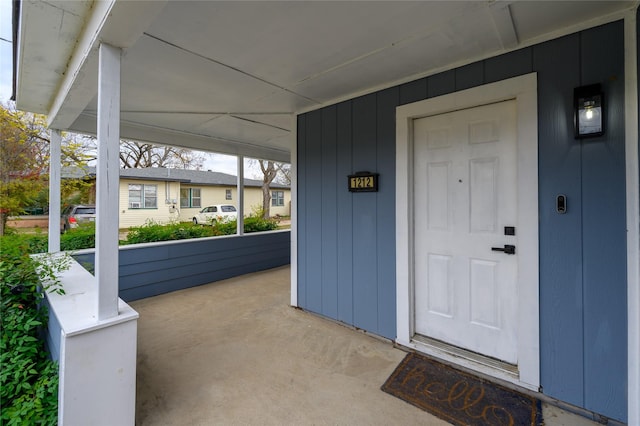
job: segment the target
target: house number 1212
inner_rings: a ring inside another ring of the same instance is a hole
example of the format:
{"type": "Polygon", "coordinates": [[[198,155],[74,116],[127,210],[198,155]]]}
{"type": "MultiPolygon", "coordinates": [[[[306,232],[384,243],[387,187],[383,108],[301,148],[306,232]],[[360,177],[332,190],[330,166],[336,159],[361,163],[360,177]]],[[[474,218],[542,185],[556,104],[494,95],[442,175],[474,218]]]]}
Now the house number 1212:
{"type": "Polygon", "coordinates": [[[349,191],[354,192],[374,192],[378,190],[378,174],[360,172],[355,175],[349,175],[349,191]]]}

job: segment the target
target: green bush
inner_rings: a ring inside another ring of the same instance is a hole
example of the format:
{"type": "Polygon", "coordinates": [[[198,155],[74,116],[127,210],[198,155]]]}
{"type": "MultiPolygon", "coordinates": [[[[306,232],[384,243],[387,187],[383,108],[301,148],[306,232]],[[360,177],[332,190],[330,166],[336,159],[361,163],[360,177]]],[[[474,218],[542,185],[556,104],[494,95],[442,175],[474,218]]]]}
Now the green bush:
{"type": "MultiPolygon", "coordinates": [[[[177,240],[227,235],[232,235],[236,233],[237,224],[236,220],[224,221],[215,221],[210,225],[195,225],[189,222],[178,223],[160,224],[150,220],[145,225],[129,228],[126,240],[120,241],[120,245],[177,240]]],[[[60,247],[62,251],[70,251],[91,248],[95,248],[95,224],[87,224],[69,230],[60,237],[60,247]]],[[[48,249],[48,235],[43,233],[35,234],[20,234],[13,232],[2,237],[4,241],[23,244],[27,253],[45,253],[48,249]]],[[[244,232],[248,233],[274,230],[278,228],[278,223],[276,219],[264,219],[260,216],[252,216],[244,218],[244,232]]]]}
{"type": "MultiPolygon", "coordinates": [[[[278,228],[278,222],[274,219],[264,219],[259,216],[250,216],[245,218],[244,219],[244,232],[247,233],[260,232],[274,230],[278,228]]],[[[213,235],[217,236],[220,235],[231,235],[236,233],[237,225],[237,220],[226,221],[214,222],[212,226],[213,235]]]]}
{"type": "Polygon", "coordinates": [[[278,222],[274,219],[264,219],[259,216],[251,216],[244,219],[244,233],[260,232],[265,231],[274,230],[278,228],[278,222]]]}
{"type": "Polygon", "coordinates": [[[54,261],[45,256],[35,259],[28,255],[32,241],[10,237],[2,237],[0,256],[0,401],[2,424],[11,425],[55,425],[57,421],[57,407],[58,371],[56,363],[50,360],[41,337],[47,322],[47,310],[42,304],[43,290],[62,292],[54,276],[69,264],[68,258],[54,261]],[[42,282],[51,283],[43,287],[42,282]]]}
{"type": "Polygon", "coordinates": [[[61,251],[77,250],[91,248],[95,248],[95,227],[92,223],[86,225],[82,225],[77,228],[70,229],[65,233],[61,235],[60,244],[61,251]]]}
{"type": "MultiPolygon", "coordinates": [[[[95,247],[95,229],[93,225],[87,225],[72,229],[61,235],[60,240],[60,246],[62,251],[77,250],[95,247]]],[[[22,234],[11,232],[2,237],[2,245],[8,244],[12,245],[20,243],[27,254],[46,253],[48,250],[48,235],[43,233],[31,234],[22,234]]]]}
{"type": "Polygon", "coordinates": [[[209,228],[210,228],[213,236],[231,235],[236,234],[237,228],[237,220],[229,220],[227,221],[214,221],[209,228]]]}
{"type": "MultiPolygon", "coordinates": [[[[142,226],[130,228],[126,239],[125,244],[131,244],[175,240],[227,235],[232,235],[236,233],[237,223],[235,219],[228,221],[215,221],[210,225],[195,225],[191,223],[174,223],[162,225],[151,221],[142,226]]],[[[244,229],[246,233],[266,231],[277,229],[278,227],[277,221],[273,219],[263,219],[259,217],[252,216],[245,218],[244,229]]]]}
{"type": "Polygon", "coordinates": [[[131,227],[128,232],[125,244],[131,244],[185,239],[205,237],[213,235],[210,228],[211,227],[194,225],[191,223],[173,223],[162,225],[152,221],[148,221],[145,225],[137,227],[131,227]]]}
{"type": "Polygon", "coordinates": [[[0,248],[4,256],[5,250],[9,250],[13,251],[18,249],[24,251],[25,254],[46,253],[48,249],[48,237],[44,234],[26,234],[10,233],[3,236],[1,240],[0,248]]]}

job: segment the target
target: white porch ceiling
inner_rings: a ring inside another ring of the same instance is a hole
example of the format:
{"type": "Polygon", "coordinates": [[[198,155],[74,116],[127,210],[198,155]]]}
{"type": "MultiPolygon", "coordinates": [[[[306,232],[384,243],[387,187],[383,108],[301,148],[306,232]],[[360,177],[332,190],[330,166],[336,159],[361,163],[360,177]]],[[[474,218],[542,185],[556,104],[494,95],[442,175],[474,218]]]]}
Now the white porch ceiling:
{"type": "Polygon", "coordinates": [[[313,109],[362,93],[500,53],[622,16],[623,11],[637,6],[637,1],[357,1],[319,2],[108,1],[22,1],[17,83],[18,108],[48,114],[51,127],[95,133],[97,85],[97,47],[100,40],[123,48],[121,83],[122,137],[200,149],[288,161],[291,143],[292,114],[313,109]]]}

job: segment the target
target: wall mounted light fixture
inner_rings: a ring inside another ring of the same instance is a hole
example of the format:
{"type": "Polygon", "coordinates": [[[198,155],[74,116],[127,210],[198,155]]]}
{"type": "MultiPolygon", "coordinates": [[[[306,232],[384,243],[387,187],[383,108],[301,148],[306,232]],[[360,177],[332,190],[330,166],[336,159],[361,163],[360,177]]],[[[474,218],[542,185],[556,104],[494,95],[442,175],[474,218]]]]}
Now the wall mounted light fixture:
{"type": "Polygon", "coordinates": [[[592,85],[579,87],[574,89],[574,112],[575,138],[583,138],[600,136],[604,134],[605,113],[604,104],[604,97],[600,84],[594,84],[592,85]]]}

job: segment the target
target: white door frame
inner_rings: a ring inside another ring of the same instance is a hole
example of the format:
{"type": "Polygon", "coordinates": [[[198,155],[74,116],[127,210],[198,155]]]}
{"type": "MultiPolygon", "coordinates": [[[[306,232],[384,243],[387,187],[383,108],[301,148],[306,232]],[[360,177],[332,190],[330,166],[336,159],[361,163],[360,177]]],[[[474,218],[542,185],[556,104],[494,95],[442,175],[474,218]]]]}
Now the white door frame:
{"type": "Polygon", "coordinates": [[[540,373],[539,334],[538,205],[538,146],[537,115],[537,73],[529,74],[402,106],[396,109],[396,260],[397,332],[397,343],[457,364],[534,390],[538,390],[540,373]],[[518,366],[518,370],[515,374],[482,362],[429,345],[414,339],[414,309],[413,290],[414,286],[413,189],[413,159],[412,124],[415,119],[512,99],[517,101],[517,129],[518,145],[517,159],[518,175],[523,177],[518,180],[518,204],[518,223],[529,223],[533,226],[518,228],[518,255],[526,261],[520,263],[518,273],[519,290],[518,295],[518,366]]]}

